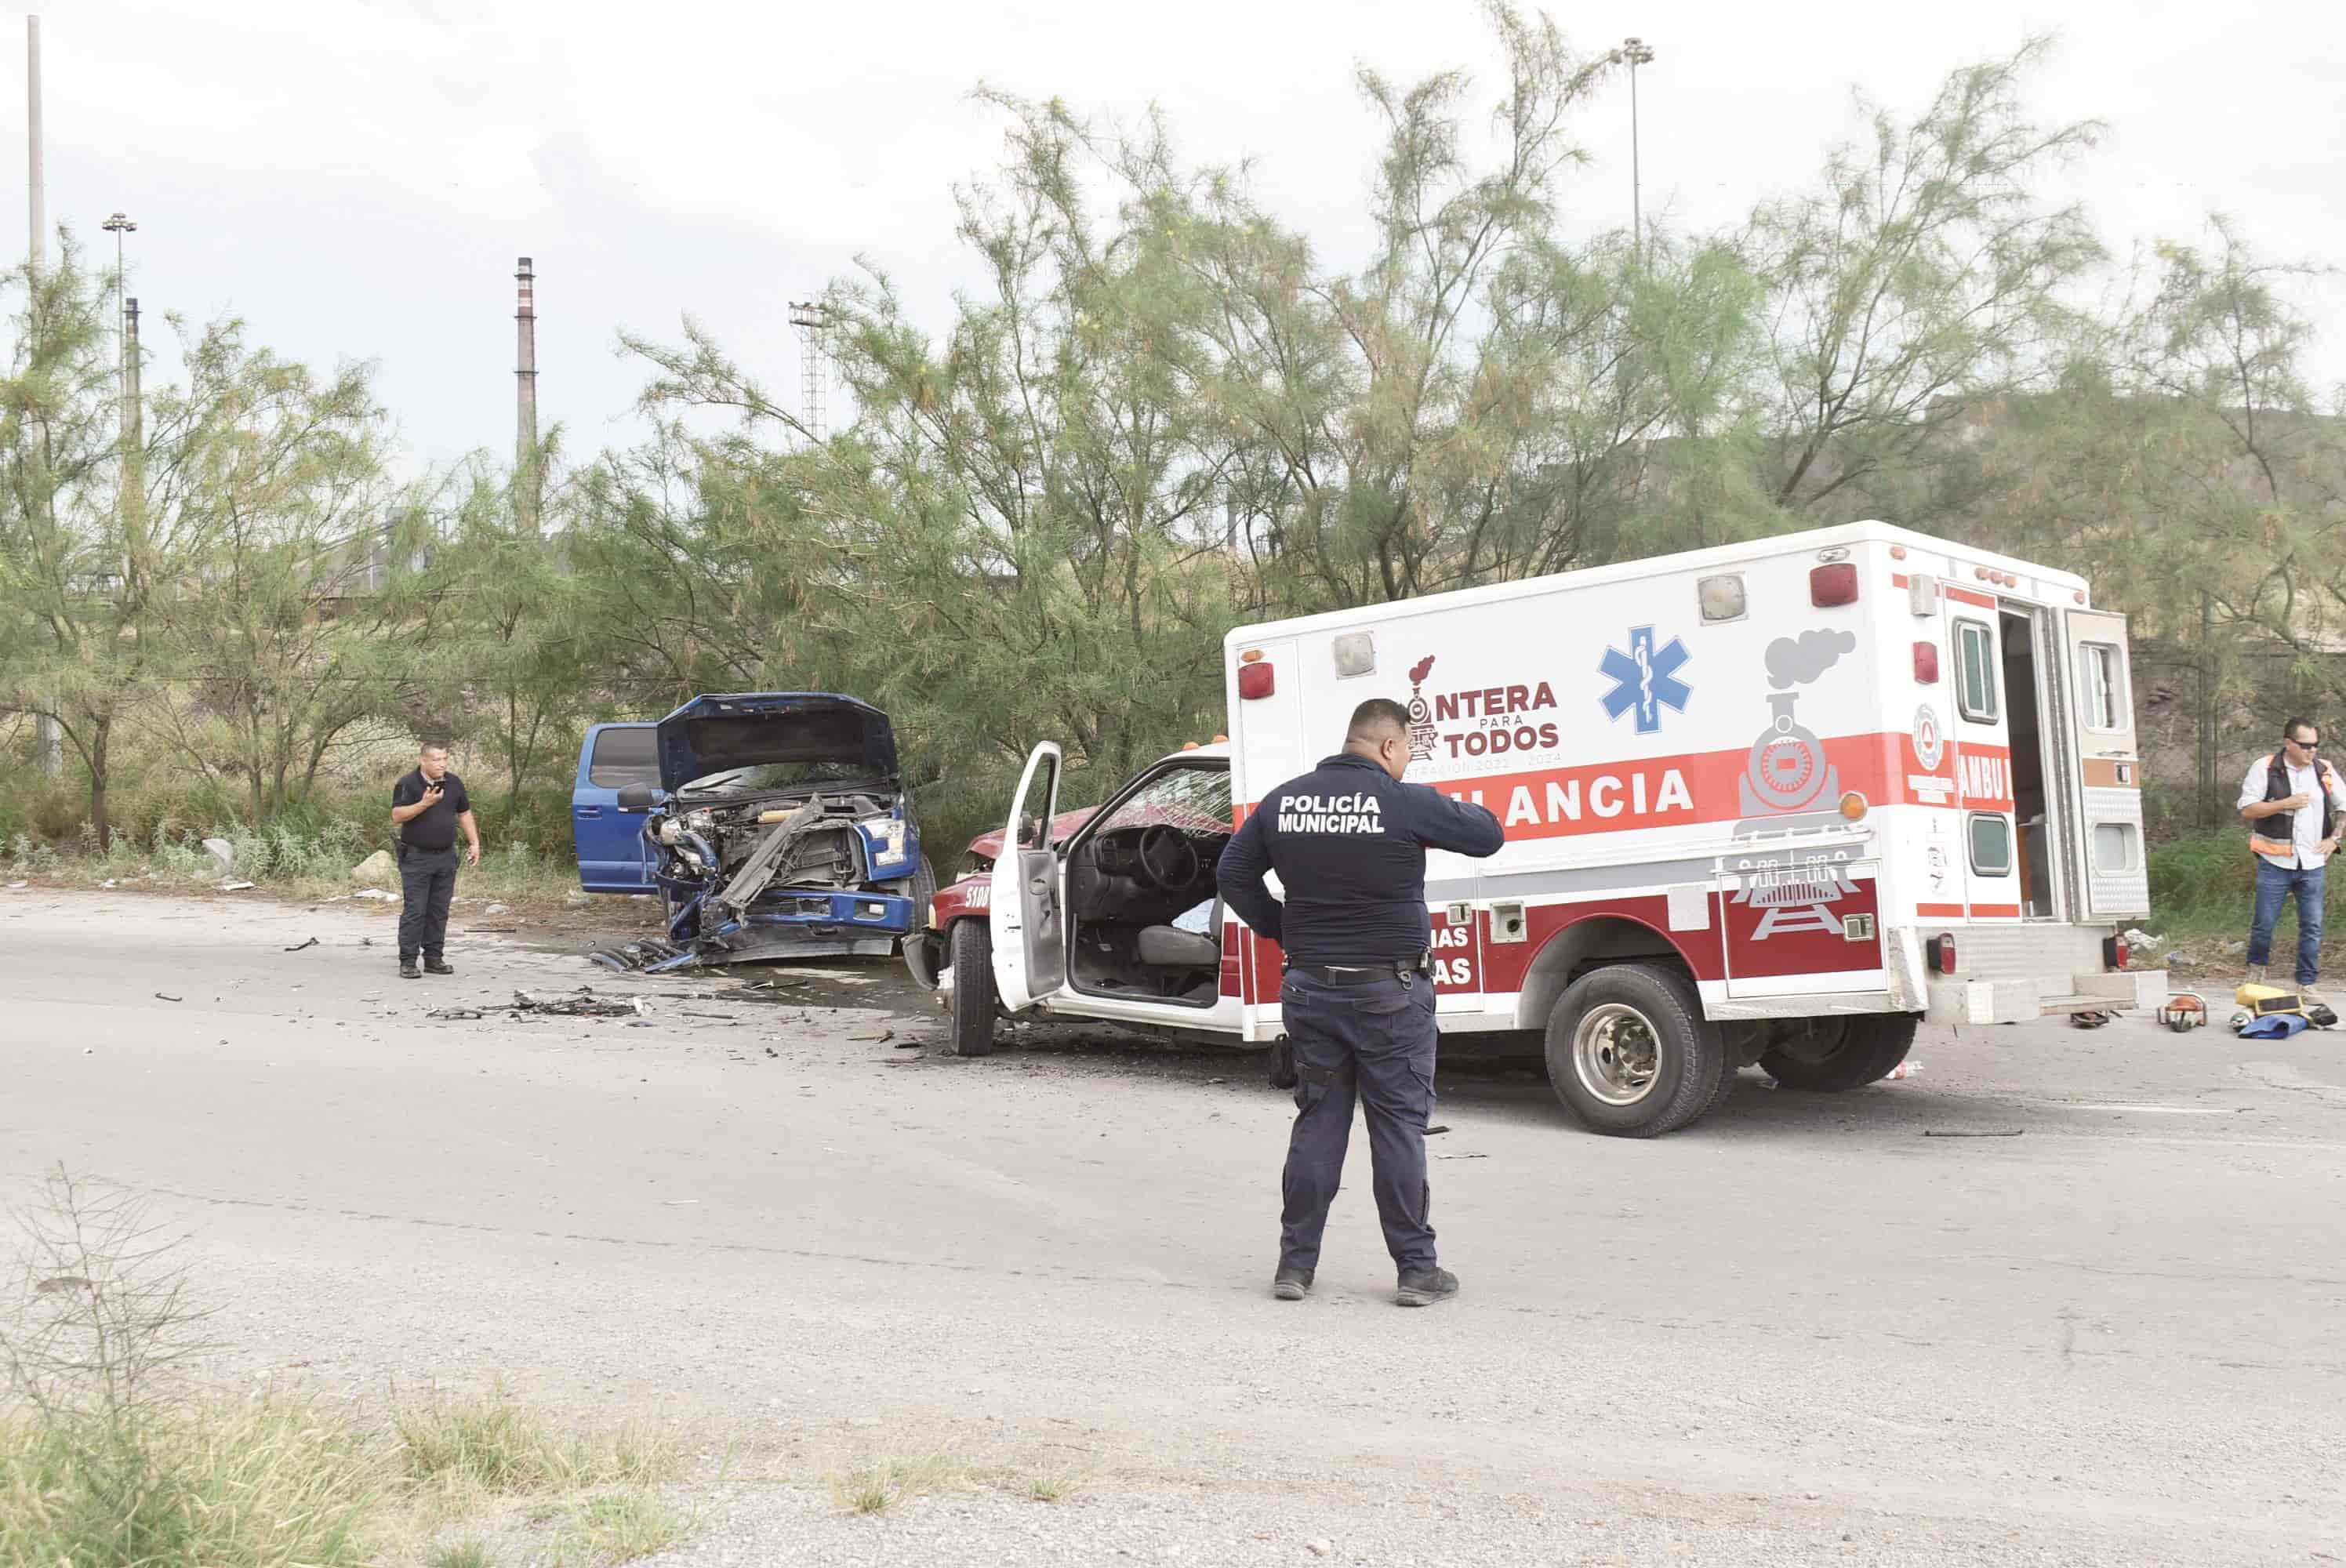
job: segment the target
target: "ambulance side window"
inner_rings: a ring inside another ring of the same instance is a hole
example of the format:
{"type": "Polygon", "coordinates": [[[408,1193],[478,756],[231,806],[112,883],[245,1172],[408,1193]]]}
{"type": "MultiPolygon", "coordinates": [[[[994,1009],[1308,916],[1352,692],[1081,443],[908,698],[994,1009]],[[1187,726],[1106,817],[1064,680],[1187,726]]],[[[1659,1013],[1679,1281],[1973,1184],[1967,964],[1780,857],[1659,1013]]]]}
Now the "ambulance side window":
{"type": "Polygon", "coordinates": [[[2118,731],[2128,728],[2124,701],[2122,667],[2116,646],[2087,643],[2079,647],[2081,703],[2085,727],[2100,731],[2118,731]]]}
{"type": "Polygon", "coordinates": [[[1974,813],[1969,821],[1970,859],[1973,872],[1986,877],[2001,877],[2010,874],[2012,868],[2012,833],[2008,820],[2000,814],[1974,813]]]}
{"type": "Polygon", "coordinates": [[[1964,718],[1984,723],[1994,723],[1998,716],[1996,680],[1997,651],[1994,632],[1985,624],[1966,620],[1956,621],[1958,705],[1964,718]]]}

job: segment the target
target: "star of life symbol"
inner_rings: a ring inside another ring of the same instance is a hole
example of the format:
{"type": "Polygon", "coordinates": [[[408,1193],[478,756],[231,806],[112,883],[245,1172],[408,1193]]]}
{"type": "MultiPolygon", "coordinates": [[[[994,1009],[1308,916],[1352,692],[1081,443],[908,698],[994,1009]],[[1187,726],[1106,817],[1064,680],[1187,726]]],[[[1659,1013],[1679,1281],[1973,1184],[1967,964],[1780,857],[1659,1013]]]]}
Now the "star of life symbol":
{"type": "Polygon", "coordinates": [[[1599,672],[1616,684],[1601,699],[1608,718],[1616,720],[1634,708],[1637,733],[1653,734],[1661,728],[1660,706],[1682,713],[1690,696],[1690,687],[1675,674],[1690,657],[1680,640],[1675,637],[1657,650],[1653,626],[1632,627],[1627,653],[1608,646],[1599,672]]]}

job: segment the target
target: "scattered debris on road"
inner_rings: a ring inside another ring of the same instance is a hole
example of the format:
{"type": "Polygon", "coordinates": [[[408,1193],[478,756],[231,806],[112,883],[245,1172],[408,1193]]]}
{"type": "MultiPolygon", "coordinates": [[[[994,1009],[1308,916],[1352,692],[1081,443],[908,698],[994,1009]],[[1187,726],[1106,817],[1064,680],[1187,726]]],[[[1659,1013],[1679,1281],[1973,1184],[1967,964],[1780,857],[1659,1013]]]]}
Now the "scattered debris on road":
{"type": "Polygon", "coordinates": [[[351,895],[353,899],[383,901],[394,901],[398,896],[378,889],[362,889],[351,895]]]}
{"type": "Polygon", "coordinates": [[[681,956],[684,951],[658,938],[646,938],[626,942],[615,948],[593,951],[586,955],[590,961],[617,972],[636,972],[681,956]]]}
{"type": "Polygon", "coordinates": [[[182,1003],[185,997],[170,995],[158,992],[152,994],[158,999],[174,1003],[182,1003]]]}
{"type": "Polygon", "coordinates": [[[642,1001],[596,996],[590,987],[581,987],[574,993],[558,996],[536,995],[525,991],[515,991],[512,1003],[484,1003],[439,1008],[427,1013],[426,1018],[445,1021],[460,1021],[484,1018],[489,1013],[505,1012],[519,1015],[637,1019],[647,1011],[642,1001]]]}
{"type": "Polygon", "coordinates": [[[596,996],[590,987],[580,987],[577,992],[565,996],[550,998],[535,996],[526,992],[515,992],[515,1011],[556,1016],[600,1017],[627,1017],[643,1014],[646,1010],[640,999],[624,1001],[619,999],[596,996]]]}
{"type": "Polygon", "coordinates": [[[252,890],[257,884],[249,881],[232,881],[223,882],[218,887],[220,891],[237,891],[252,890]]]}
{"type": "Polygon", "coordinates": [[[281,950],[288,952],[295,952],[321,945],[321,940],[313,935],[301,943],[287,947],[281,950]]]}
{"type": "Polygon", "coordinates": [[[1956,1130],[1925,1129],[1922,1135],[1926,1137],[1961,1138],[2017,1137],[2024,1135],[2025,1129],[2010,1129],[1981,1130],[1956,1130]]]}

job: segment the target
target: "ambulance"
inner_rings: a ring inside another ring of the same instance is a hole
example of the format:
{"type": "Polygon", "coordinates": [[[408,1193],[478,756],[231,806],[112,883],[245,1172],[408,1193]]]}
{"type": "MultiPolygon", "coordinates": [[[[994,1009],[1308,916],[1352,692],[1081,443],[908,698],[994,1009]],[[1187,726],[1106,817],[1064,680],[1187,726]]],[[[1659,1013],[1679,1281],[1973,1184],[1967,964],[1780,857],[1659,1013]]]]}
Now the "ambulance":
{"type": "Polygon", "coordinates": [[[2097,608],[2079,576],[1872,521],[1242,628],[1224,647],[1229,739],[1170,754],[1123,784],[1070,833],[1058,834],[1061,748],[1035,748],[991,867],[938,893],[912,962],[951,1013],[958,1050],[989,1051],[999,1015],[1076,1017],[1257,1044],[1280,1037],[1281,952],[1219,903],[1213,868],[1227,840],[1277,785],[1340,748],[1349,714],[1364,698],[1392,697],[1410,712],[1411,779],[1491,809],[1506,843],[1486,860],[1429,852],[1426,879],[1439,1027],[1537,1045],[1562,1103],[1593,1131],[1646,1137],[1695,1122],[1755,1063],[1788,1087],[1838,1092],[1882,1079],[1903,1062],[1921,1023],[1984,1025],[2161,1005],[2165,973],[2133,968],[2121,932],[2148,916],[2140,769],[2124,616],[2097,608]]]}

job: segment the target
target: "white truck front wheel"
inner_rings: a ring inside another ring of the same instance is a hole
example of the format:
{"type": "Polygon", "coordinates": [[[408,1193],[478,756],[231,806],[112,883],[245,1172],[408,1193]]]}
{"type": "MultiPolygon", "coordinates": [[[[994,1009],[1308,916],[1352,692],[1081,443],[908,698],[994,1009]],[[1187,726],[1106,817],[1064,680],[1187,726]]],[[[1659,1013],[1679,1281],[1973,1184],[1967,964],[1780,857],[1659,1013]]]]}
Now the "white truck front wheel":
{"type": "Polygon", "coordinates": [[[991,929],[983,918],[964,918],[953,923],[949,948],[953,977],[949,1041],[954,1054],[969,1058],[992,1054],[998,996],[991,962],[991,929]]]}

